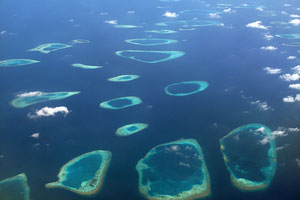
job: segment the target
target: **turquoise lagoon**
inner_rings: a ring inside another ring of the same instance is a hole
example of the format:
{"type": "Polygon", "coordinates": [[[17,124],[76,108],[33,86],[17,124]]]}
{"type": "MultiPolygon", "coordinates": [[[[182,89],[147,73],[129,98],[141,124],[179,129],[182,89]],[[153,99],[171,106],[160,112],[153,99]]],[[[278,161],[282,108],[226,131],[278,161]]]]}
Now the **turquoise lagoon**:
{"type": "Polygon", "coordinates": [[[200,92],[204,90],[208,87],[209,84],[205,81],[188,81],[184,82],[175,83],[168,85],[165,89],[166,94],[173,96],[185,96],[194,94],[200,92]]]}

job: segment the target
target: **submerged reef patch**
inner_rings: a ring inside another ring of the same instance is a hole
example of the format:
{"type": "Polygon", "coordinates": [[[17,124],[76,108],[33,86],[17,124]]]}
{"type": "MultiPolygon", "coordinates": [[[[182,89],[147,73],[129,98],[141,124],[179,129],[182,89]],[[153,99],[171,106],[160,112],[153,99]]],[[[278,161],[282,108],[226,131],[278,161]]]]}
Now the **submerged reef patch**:
{"type": "Polygon", "coordinates": [[[0,67],[10,67],[19,66],[32,64],[37,63],[41,62],[40,61],[29,59],[6,59],[8,60],[4,60],[0,61],[0,67]]]}
{"type": "Polygon", "coordinates": [[[300,34],[276,34],[278,35],[274,35],[277,37],[287,39],[300,39],[300,34]]]}
{"type": "Polygon", "coordinates": [[[27,50],[30,51],[38,51],[42,53],[47,54],[51,52],[63,49],[72,47],[72,45],[65,44],[61,43],[49,43],[47,44],[43,44],[36,47],[32,49],[27,50]]]}
{"type": "Polygon", "coordinates": [[[140,77],[139,75],[118,75],[120,76],[113,77],[108,79],[108,81],[117,82],[125,82],[134,80],[140,77]]]}
{"type": "Polygon", "coordinates": [[[0,199],[3,200],[30,200],[30,189],[27,183],[27,178],[25,174],[23,173],[16,176],[2,180],[0,182],[0,199]]]}
{"type": "Polygon", "coordinates": [[[181,51],[158,51],[140,50],[122,50],[116,52],[116,55],[126,58],[142,62],[146,63],[150,63],[150,64],[162,62],[172,60],[183,56],[184,54],[185,56],[185,52],[181,51]]]}
{"type": "Polygon", "coordinates": [[[143,32],[153,33],[162,34],[167,34],[178,33],[178,31],[170,30],[164,29],[166,30],[147,30],[143,32]]]}
{"type": "Polygon", "coordinates": [[[76,40],[72,40],[71,43],[72,44],[77,44],[90,43],[90,41],[89,40],[81,39],[74,39],[76,40]]]}
{"type": "Polygon", "coordinates": [[[210,179],[201,148],[197,141],[193,139],[183,139],[180,140],[156,146],[149,151],[144,158],[139,161],[136,166],[139,176],[139,192],[145,197],[150,200],[192,200],[210,196],[210,179]]]}
{"type": "Polygon", "coordinates": [[[34,104],[48,101],[55,100],[65,99],[66,98],[80,93],[79,91],[67,92],[52,92],[48,93],[44,92],[37,91],[33,92],[25,93],[17,95],[17,98],[11,101],[11,105],[17,108],[23,108],[34,104]]]}
{"type": "Polygon", "coordinates": [[[235,129],[225,136],[220,139],[221,152],[222,152],[225,164],[231,176],[231,181],[234,186],[242,191],[250,191],[263,190],[269,186],[275,173],[277,160],[275,140],[270,129],[264,125],[260,124],[248,124],[243,126],[242,126],[235,129]]]}
{"type": "Polygon", "coordinates": [[[150,38],[144,38],[142,39],[132,39],[124,40],[128,43],[138,45],[145,46],[149,46],[162,45],[175,43],[179,42],[177,40],[169,39],[150,38]]]}
{"type": "Polygon", "coordinates": [[[71,65],[74,67],[86,69],[96,69],[101,68],[104,66],[100,66],[88,65],[77,63],[71,65]]]}
{"type": "Polygon", "coordinates": [[[122,97],[113,99],[100,103],[100,107],[102,108],[109,109],[121,109],[129,107],[143,103],[142,102],[142,101],[139,97],[131,96],[125,96],[127,97],[122,97]]]}
{"type": "Polygon", "coordinates": [[[166,94],[173,96],[185,96],[194,94],[200,92],[204,90],[208,87],[209,84],[205,81],[185,81],[187,82],[183,82],[175,83],[171,84],[165,87],[165,90],[166,94]]]}
{"type": "Polygon", "coordinates": [[[45,188],[60,188],[65,189],[84,196],[93,196],[97,194],[100,190],[102,188],[105,176],[111,160],[111,152],[107,151],[100,150],[96,150],[88,153],[83,154],[73,159],[65,164],[61,169],[58,175],[59,180],[57,182],[47,183],[45,188]]]}
{"type": "Polygon", "coordinates": [[[143,130],[147,128],[148,126],[148,124],[142,123],[132,123],[134,124],[129,124],[121,127],[117,129],[116,134],[118,136],[128,136],[134,134],[143,130]]]}

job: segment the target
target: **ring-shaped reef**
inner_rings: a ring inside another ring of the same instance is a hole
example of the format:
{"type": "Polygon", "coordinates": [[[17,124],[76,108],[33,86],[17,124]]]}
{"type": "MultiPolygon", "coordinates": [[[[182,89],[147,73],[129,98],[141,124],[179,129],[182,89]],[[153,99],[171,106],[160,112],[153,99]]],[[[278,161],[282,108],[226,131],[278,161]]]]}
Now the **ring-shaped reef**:
{"type": "Polygon", "coordinates": [[[71,65],[74,67],[86,69],[96,69],[101,68],[104,66],[100,66],[88,65],[77,63],[71,65]]]}
{"type": "Polygon", "coordinates": [[[76,40],[72,40],[71,43],[72,44],[77,44],[90,43],[90,41],[85,39],[74,39],[76,40]]]}
{"type": "Polygon", "coordinates": [[[190,15],[210,15],[211,13],[218,14],[222,14],[222,12],[210,10],[196,9],[191,9],[187,10],[183,10],[179,12],[179,14],[190,15]]]}
{"type": "Polygon", "coordinates": [[[132,123],[134,124],[129,124],[121,127],[116,130],[116,135],[119,136],[128,136],[134,134],[143,130],[147,128],[148,126],[148,124],[144,123],[132,123]]]}
{"type": "Polygon", "coordinates": [[[226,167],[230,174],[232,184],[241,191],[252,191],[263,190],[269,186],[275,173],[277,160],[275,141],[271,131],[267,126],[260,124],[248,124],[243,126],[242,126],[235,129],[225,136],[220,139],[220,145],[226,167]]]}
{"type": "Polygon", "coordinates": [[[143,32],[153,33],[162,34],[167,34],[178,33],[178,31],[163,29],[165,30],[147,30],[143,32]]]}
{"type": "Polygon", "coordinates": [[[168,26],[175,25],[183,27],[194,27],[211,26],[219,26],[223,24],[221,22],[213,21],[196,20],[181,20],[179,21],[169,21],[157,23],[154,25],[161,26],[168,26]]]}
{"type": "Polygon", "coordinates": [[[108,81],[117,82],[125,82],[134,80],[140,77],[139,75],[118,75],[120,76],[113,77],[108,79],[108,81]]]}
{"type": "Polygon", "coordinates": [[[165,90],[166,94],[173,96],[185,96],[194,94],[200,92],[204,90],[209,86],[208,82],[204,81],[185,81],[187,82],[183,82],[175,83],[171,84],[165,87],[165,90]]]}
{"type": "Polygon", "coordinates": [[[139,192],[145,197],[150,200],[192,200],[206,197],[210,195],[210,179],[201,148],[197,141],[193,139],[183,139],[180,140],[156,146],[149,151],[144,158],[139,161],[136,166],[139,176],[139,192]]]}
{"type": "Polygon", "coordinates": [[[27,50],[30,51],[38,51],[42,53],[47,54],[51,52],[63,49],[72,47],[72,45],[65,44],[61,43],[50,43],[46,44],[42,44],[34,48],[27,50]]]}
{"type": "Polygon", "coordinates": [[[142,26],[130,25],[116,25],[113,27],[117,28],[126,29],[138,28],[142,28],[142,26]]]}
{"type": "Polygon", "coordinates": [[[293,47],[300,46],[300,42],[297,42],[293,43],[284,43],[281,45],[285,46],[289,46],[293,47]]]}
{"type": "Polygon", "coordinates": [[[132,44],[144,46],[148,46],[163,45],[175,43],[179,42],[177,40],[169,39],[150,38],[144,38],[142,39],[129,39],[124,41],[131,44],[132,44]]]}
{"type": "Polygon", "coordinates": [[[181,51],[158,51],[140,50],[122,50],[116,52],[116,55],[126,58],[138,61],[145,63],[153,64],[156,63],[163,62],[175,59],[183,56],[184,54],[185,56],[185,52],[181,51]]]}
{"type": "Polygon", "coordinates": [[[121,97],[113,99],[100,103],[100,107],[102,108],[109,109],[121,109],[137,105],[142,103],[142,101],[139,97],[131,96],[127,96],[125,97],[121,97]]]}
{"type": "Polygon", "coordinates": [[[80,195],[87,196],[87,197],[94,196],[100,191],[103,185],[106,173],[110,163],[111,159],[111,152],[107,151],[100,150],[96,150],[88,153],[83,154],[73,159],[65,164],[60,170],[58,177],[59,180],[55,182],[49,183],[45,185],[47,189],[54,188],[60,188],[68,190],[80,195]]]}
{"type": "Polygon", "coordinates": [[[23,173],[16,176],[2,180],[0,182],[0,199],[3,200],[30,200],[30,189],[27,183],[27,178],[25,174],[23,173]]]}
{"type": "Polygon", "coordinates": [[[32,64],[37,63],[41,62],[40,61],[29,59],[6,59],[8,60],[4,60],[0,61],[0,67],[10,67],[19,66],[32,64]]]}
{"type": "Polygon", "coordinates": [[[276,34],[278,35],[274,35],[277,37],[287,39],[300,39],[300,34],[276,34]]]}
{"type": "Polygon", "coordinates": [[[11,101],[11,105],[17,108],[23,108],[34,104],[48,101],[55,100],[65,99],[66,98],[80,93],[79,91],[65,92],[51,92],[49,93],[43,92],[37,91],[39,92],[31,92],[23,94],[18,95],[17,98],[11,101]]]}

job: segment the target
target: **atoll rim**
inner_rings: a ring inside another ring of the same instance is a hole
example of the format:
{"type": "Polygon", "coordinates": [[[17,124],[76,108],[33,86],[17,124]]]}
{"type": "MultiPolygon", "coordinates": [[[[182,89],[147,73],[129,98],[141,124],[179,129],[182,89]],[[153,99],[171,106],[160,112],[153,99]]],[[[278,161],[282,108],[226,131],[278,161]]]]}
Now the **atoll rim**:
{"type": "Polygon", "coordinates": [[[293,47],[300,46],[300,42],[297,42],[293,43],[284,43],[281,45],[285,46],[289,46],[293,47]]]}
{"type": "Polygon", "coordinates": [[[178,21],[169,21],[157,23],[154,25],[161,26],[166,26],[175,25],[183,27],[194,27],[211,26],[219,26],[223,24],[223,23],[215,21],[196,20],[180,20],[178,21]]]}
{"type": "Polygon", "coordinates": [[[171,84],[165,87],[165,90],[166,94],[173,96],[185,96],[194,94],[200,92],[204,90],[209,86],[208,82],[204,81],[188,81],[184,82],[180,82],[171,84]]]}
{"type": "Polygon", "coordinates": [[[126,82],[134,80],[139,78],[141,76],[137,75],[118,75],[120,76],[113,77],[108,79],[108,81],[117,82],[126,82]]]}
{"type": "Polygon", "coordinates": [[[183,56],[184,54],[185,56],[185,52],[179,51],[159,51],[139,50],[122,50],[116,52],[116,55],[126,58],[142,62],[151,64],[156,63],[163,62],[175,59],[183,56]]]}
{"type": "Polygon", "coordinates": [[[121,109],[137,105],[142,103],[142,101],[139,97],[131,96],[127,96],[125,97],[121,97],[113,99],[100,103],[100,107],[102,108],[109,109],[121,109]]]}
{"type": "Polygon", "coordinates": [[[268,187],[272,180],[276,170],[277,158],[275,140],[270,129],[266,126],[261,124],[248,124],[243,126],[242,126],[235,129],[225,136],[220,139],[221,151],[223,155],[224,161],[227,168],[230,173],[232,183],[234,186],[242,191],[251,191],[262,190],[268,187]]]}
{"type": "Polygon", "coordinates": [[[134,134],[143,130],[147,128],[148,126],[148,124],[142,123],[132,123],[134,124],[129,124],[121,127],[117,129],[116,134],[118,136],[128,136],[134,134]]]}
{"type": "Polygon", "coordinates": [[[12,67],[26,65],[37,63],[41,62],[40,61],[29,59],[6,59],[8,60],[4,60],[0,61],[0,67],[12,67]]]}
{"type": "Polygon", "coordinates": [[[147,32],[150,33],[165,34],[169,34],[178,33],[178,31],[171,30],[165,29],[163,30],[147,30],[143,32],[147,32]]]}
{"type": "Polygon", "coordinates": [[[98,69],[104,67],[102,66],[88,65],[77,63],[72,64],[73,68],[74,67],[86,69],[98,69]]]}
{"type": "Polygon", "coordinates": [[[74,44],[79,44],[90,43],[90,41],[85,39],[74,39],[76,40],[72,40],[71,43],[74,44]]]}
{"type": "Polygon", "coordinates": [[[287,39],[300,39],[300,34],[276,34],[278,35],[274,35],[277,37],[287,39]]]}
{"type": "Polygon", "coordinates": [[[128,43],[137,45],[146,46],[148,46],[163,45],[175,43],[179,42],[177,40],[169,39],[150,38],[144,38],[142,39],[132,39],[124,40],[128,43]]]}
{"type": "Polygon", "coordinates": [[[0,182],[0,199],[3,200],[30,200],[30,189],[27,183],[27,178],[25,174],[23,173],[16,176],[2,180],[0,182]]]}
{"type": "Polygon", "coordinates": [[[139,161],[136,166],[139,176],[139,191],[144,197],[150,200],[192,200],[207,197],[210,195],[210,181],[209,172],[208,172],[201,148],[197,141],[193,139],[183,139],[180,140],[156,146],[149,151],[144,158],[139,161]]]}
{"type": "Polygon", "coordinates": [[[96,150],[88,153],[83,154],[73,159],[65,164],[61,169],[58,175],[59,180],[57,182],[47,183],[45,188],[60,188],[65,189],[84,196],[95,196],[100,190],[102,188],[105,176],[111,160],[111,152],[107,151],[100,150],[96,150]]]}
{"type": "Polygon", "coordinates": [[[183,10],[179,12],[179,14],[192,15],[209,15],[213,13],[214,14],[223,14],[220,12],[215,10],[211,10],[195,9],[190,9],[188,10],[183,10]]]}
{"type": "Polygon", "coordinates": [[[34,104],[48,101],[55,100],[65,99],[66,98],[80,93],[79,91],[65,92],[52,92],[48,93],[39,91],[36,91],[32,92],[24,93],[17,95],[17,98],[11,101],[11,105],[17,108],[23,108],[34,104]]]}
{"type": "Polygon", "coordinates": [[[34,48],[27,50],[30,51],[39,51],[39,52],[47,54],[51,52],[63,49],[72,47],[72,45],[65,44],[61,43],[50,43],[46,44],[42,44],[34,48]]]}

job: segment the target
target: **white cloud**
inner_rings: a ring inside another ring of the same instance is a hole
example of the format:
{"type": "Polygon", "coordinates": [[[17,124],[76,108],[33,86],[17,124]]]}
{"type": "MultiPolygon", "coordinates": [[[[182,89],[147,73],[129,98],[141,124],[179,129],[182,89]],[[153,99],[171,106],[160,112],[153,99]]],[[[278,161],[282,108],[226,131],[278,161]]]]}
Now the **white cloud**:
{"type": "Polygon", "coordinates": [[[288,56],[287,58],[288,60],[292,60],[296,59],[296,56],[288,56]]]}
{"type": "Polygon", "coordinates": [[[131,14],[135,14],[135,11],[129,11],[126,13],[131,14]]]}
{"type": "Polygon", "coordinates": [[[109,20],[105,21],[105,23],[112,24],[112,25],[116,25],[117,24],[117,20],[109,20]]]}
{"type": "Polygon", "coordinates": [[[281,11],[281,14],[287,15],[288,13],[285,11],[281,11]]]}
{"type": "Polygon", "coordinates": [[[289,7],[293,5],[285,3],[284,5],[285,7],[289,7]]]}
{"type": "Polygon", "coordinates": [[[290,17],[293,18],[300,18],[300,15],[295,14],[291,14],[290,17]]]}
{"type": "Polygon", "coordinates": [[[273,46],[265,46],[267,47],[262,47],[259,49],[264,50],[273,51],[277,50],[277,47],[273,46]]]}
{"type": "Polygon", "coordinates": [[[7,33],[7,31],[3,30],[5,31],[1,31],[0,34],[1,35],[3,35],[7,33]]]}
{"type": "Polygon", "coordinates": [[[273,35],[269,34],[265,34],[264,36],[266,40],[271,40],[275,37],[273,35]]]}
{"type": "Polygon", "coordinates": [[[300,79],[300,78],[299,74],[288,74],[290,73],[282,75],[279,77],[284,80],[289,82],[292,81],[296,81],[300,79]]]}
{"type": "Polygon", "coordinates": [[[300,19],[294,19],[290,21],[289,22],[289,23],[295,26],[299,26],[300,24],[300,19]]]}
{"type": "Polygon", "coordinates": [[[253,22],[246,25],[246,27],[253,28],[262,29],[267,30],[268,28],[266,26],[262,25],[262,21],[255,21],[257,22],[253,22]]]}
{"type": "Polygon", "coordinates": [[[262,102],[258,100],[256,101],[251,102],[251,104],[256,105],[257,105],[257,106],[259,110],[264,111],[272,110],[272,108],[268,105],[266,101],[262,102]]]}
{"type": "Polygon", "coordinates": [[[267,73],[268,74],[277,74],[281,73],[281,69],[277,68],[265,67],[264,69],[267,73]]]}
{"type": "Polygon", "coordinates": [[[168,11],[164,13],[163,16],[167,17],[174,18],[178,17],[178,14],[175,12],[170,12],[168,11]]]}
{"type": "Polygon", "coordinates": [[[283,130],[275,130],[277,131],[273,131],[271,134],[275,137],[283,136],[287,136],[288,134],[284,132],[286,131],[283,130]]]}
{"type": "Polygon", "coordinates": [[[292,96],[288,96],[284,98],[283,97],[283,101],[286,103],[293,103],[299,101],[300,101],[300,94],[298,94],[294,97],[292,96]]]}
{"type": "Polygon", "coordinates": [[[290,83],[289,88],[293,89],[300,90],[300,84],[291,84],[290,83]]]}
{"type": "Polygon", "coordinates": [[[67,107],[63,106],[58,106],[60,107],[55,107],[53,108],[49,107],[45,107],[39,110],[36,110],[34,114],[29,113],[27,116],[34,119],[34,118],[45,117],[54,116],[58,113],[60,113],[64,114],[65,117],[69,112],[70,112],[67,107]]]}
{"type": "Polygon", "coordinates": [[[260,11],[264,11],[265,10],[261,7],[257,7],[256,10],[260,11]]]}
{"type": "Polygon", "coordinates": [[[293,132],[299,132],[300,130],[300,128],[296,127],[297,128],[288,128],[288,131],[293,132]]]}
{"type": "Polygon", "coordinates": [[[300,65],[298,65],[294,67],[291,69],[296,72],[294,73],[300,74],[300,65]]]}
{"type": "Polygon", "coordinates": [[[29,92],[18,94],[17,97],[28,97],[39,96],[43,95],[43,92],[39,91],[35,91],[33,92],[29,92]]]}
{"type": "Polygon", "coordinates": [[[212,18],[221,18],[221,16],[216,13],[209,13],[209,17],[212,18]]]}
{"type": "Polygon", "coordinates": [[[226,8],[228,9],[224,9],[223,12],[225,13],[229,13],[233,10],[230,8],[226,8]]]}
{"type": "Polygon", "coordinates": [[[296,158],[296,161],[295,159],[297,166],[298,164],[299,169],[300,167],[300,159],[296,158]]]}
{"type": "Polygon", "coordinates": [[[35,138],[37,139],[38,137],[39,139],[40,133],[32,133],[34,134],[30,135],[30,137],[35,138]]]}

